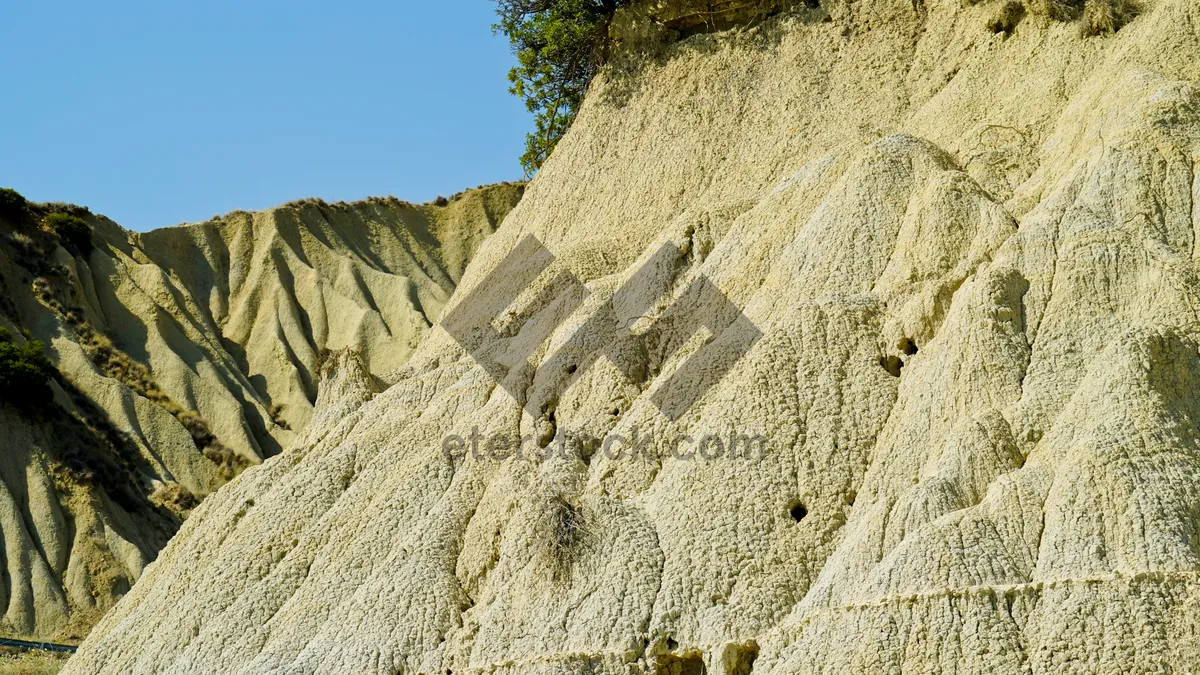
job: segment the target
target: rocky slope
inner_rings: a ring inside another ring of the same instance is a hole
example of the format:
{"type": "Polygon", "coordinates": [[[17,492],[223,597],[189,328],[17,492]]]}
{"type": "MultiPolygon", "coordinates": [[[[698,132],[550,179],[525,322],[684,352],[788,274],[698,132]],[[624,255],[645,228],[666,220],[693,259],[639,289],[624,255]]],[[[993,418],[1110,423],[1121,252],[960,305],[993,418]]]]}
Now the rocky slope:
{"type": "Polygon", "coordinates": [[[614,24],[627,55],[592,89],[579,120],[501,229],[480,248],[449,303],[479,321],[474,332],[433,330],[386,390],[374,397],[352,361],[341,366],[342,408],[282,454],[244,473],[204,503],[67,666],[66,673],[797,673],[1172,672],[1196,664],[1200,607],[1200,320],[1197,315],[1200,211],[1200,6],[1192,0],[1147,0],[1138,18],[1115,34],[1085,36],[1050,3],[1032,3],[1011,31],[991,29],[1002,2],[822,0],[735,28],[737,13],[706,25],[702,3],[639,3],[614,24]],[[489,444],[486,453],[446,453],[448,435],[516,438],[554,449],[566,434],[635,434],[651,440],[638,456],[570,445],[543,461],[489,444]],[[762,456],[672,455],[706,437],[763,436],[762,456]],[[748,321],[712,322],[720,304],[705,283],[744,309],[748,321]],[[553,254],[507,259],[532,234],[553,254]],[[658,404],[698,398],[672,420],[658,404]]]}
{"type": "Polygon", "coordinates": [[[235,212],[208,222],[137,234],[76,207],[40,206],[18,217],[0,218],[0,327],[43,341],[60,374],[53,408],[29,413],[0,402],[0,519],[5,573],[0,588],[3,632],[49,638],[79,636],[130,587],[199,500],[247,466],[256,465],[306,433],[319,395],[321,365],[332,354],[355,355],[373,383],[401,366],[441,312],[472,254],[520,198],[522,187],[513,183],[466,192],[441,205],[410,205],[390,198],[343,205],[310,200],[256,213],[235,212]],[[89,252],[44,230],[39,223],[46,211],[72,211],[89,221],[94,247],[89,252]]]}

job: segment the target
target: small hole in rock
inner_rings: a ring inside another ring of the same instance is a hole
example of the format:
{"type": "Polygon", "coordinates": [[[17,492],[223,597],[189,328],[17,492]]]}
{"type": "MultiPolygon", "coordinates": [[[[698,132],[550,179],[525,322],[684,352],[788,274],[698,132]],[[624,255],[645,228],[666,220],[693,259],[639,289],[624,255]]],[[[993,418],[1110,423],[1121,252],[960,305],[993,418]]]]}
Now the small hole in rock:
{"type": "Polygon", "coordinates": [[[887,355],[879,358],[879,363],[888,373],[894,377],[900,377],[902,369],[904,365],[903,361],[896,355],[887,355]]]}
{"type": "Polygon", "coordinates": [[[615,408],[611,410],[611,415],[615,417],[620,415],[620,411],[621,412],[619,408],[615,408]]]}
{"type": "Polygon", "coordinates": [[[577,371],[578,367],[576,364],[572,364],[568,366],[567,366],[566,370],[567,374],[573,374],[577,371]]]}
{"type": "Polygon", "coordinates": [[[914,355],[919,351],[918,347],[912,339],[908,338],[903,338],[899,344],[899,348],[904,354],[909,356],[914,355]]]}
{"type": "Polygon", "coordinates": [[[805,4],[806,8],[811,9],[816,9],[821,6],[819,0],[805,0],[805,4]]]}
{"type": "Polygon", "coordinates": [[[679,644],[676,640],[672,638],[668,638],[666,642],[667,649],[671,651],[678,650],[679,644]]]}
{"type": "Polygon", "coordinates": [[[755,643],[750,644],[734,648],[728,671],[728,675],[751,675],[754,664],[759,654],[759,648],[755,643]]]}
{"type": "Polygon", "coordinates": [[[797,502],[789,507],[789,513],[793,520],[797,522],[802,521],[808,514],[806,507],[801,503],[797,502]]]}

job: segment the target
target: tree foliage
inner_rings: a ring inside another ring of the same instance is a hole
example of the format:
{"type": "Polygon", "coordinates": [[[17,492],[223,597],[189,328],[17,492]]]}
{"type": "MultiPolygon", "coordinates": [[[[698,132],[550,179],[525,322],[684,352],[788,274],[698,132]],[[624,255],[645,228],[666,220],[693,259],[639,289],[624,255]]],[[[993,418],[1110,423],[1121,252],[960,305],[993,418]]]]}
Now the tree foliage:
{"type": "Polygon", "coordinates": [[[507,36],[519,64],[509,72],[510,92],[524,100],[529,111],[535,114],[535,130],[527,136],[526,150],[520,160],[528,177],[537,171],[572,124],[582,102],[586,88],[604,61],[607,44],[608,26],[613,12],[627,0],[496,0],[500,19],[493,29],[507,36]]]}
{"type": "Polygon", "coordinates": [[[65,213],[58,212],[48,215],[45,219],[46,225],[65,243],[75,248],[78,252],[86,255],[92,250],[91,229],[87,222],[81,218],[65,213]]]}
{"type": "Polygon", "coordinates": [[[24,345],[17,345],[8,329],[0,328],[0,401],[5,401],[22,410],[44,412],[53,402],[53,393],[48,383],[57,371],[44,354],[42,342],[31,340],[24,345]]]}
{"type": "Polygon", "coordinates": [[[0,217],[15,220],[21,217],[27,212],[28,206],[27,199],[15,190],[8,188],[0,188],[0,217]]]}

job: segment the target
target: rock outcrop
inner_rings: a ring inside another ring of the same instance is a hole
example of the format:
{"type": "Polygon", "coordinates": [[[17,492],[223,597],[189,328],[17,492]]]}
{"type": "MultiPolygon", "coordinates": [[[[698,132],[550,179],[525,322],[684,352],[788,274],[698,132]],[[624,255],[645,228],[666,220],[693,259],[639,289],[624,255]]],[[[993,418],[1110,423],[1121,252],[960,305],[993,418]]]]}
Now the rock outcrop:
{"type": "Polygon", "coordinates": [[[330,420],[353,388],[341,374],[322,384],[321,373],[333,376],[335,364],[357,363],[356,385],[370,392],[403,364],[440,315],[473,253],[518,201],[524,186],[509,183],[465,192],[442,204],[412,205],[388,198],[343,205],[307,200],[257,213],[235,212],[211,221],[137,234],[76,207],[49,204],[17,217],[0,219],[0,327],[43,341],[59,372],[54,409],[28,412],[0,403],[0,530],[4,534],[0,632],[49,638],[78,637],[131,586],[197,502],[243,469],[261,462],[307,434],[321,388],[337,392],[324,407],[330,420]],[[93,229],[91,251],[58,239],[38,224],[45,210],[69,211],[85,218],[93,229]]]}
{"type": "Polygon", "coordinates": [[[1192,0],[1146,0],[1139,18],[1112,35],[1094,36],[1033,6],[1011,32],[988,29],[1002,3],[822,0],[738,28],[708,32],[623,23],[628,53],[593,88],[575,125],[503,226],[481,246],[449,303],[481,319],[475,334],[433,330],[379,395],[348,385],[349,403],[317,433],[240,476],[203,503],[124,600],[99,623],[65,673],[759,673],[1170,672],[1197,664],[1200,614],[1200,319],[1197,315],[1200,214],[1200,6],[1192,0]],[[748,320],[703,327],[720,304],[696,285],[714,285],[748,320]],[[646,438],[639,453],[556,438],[646,438]],[[732,455],[729,449],[734,435],[766,439],[763,452],[732,455]],[[552,253],[514,261],[507,256],[533,236],[552,253]],[[660,402],[697,398],[672,420],[660,402]],[[536,451],[515,455],[508,440],[521,438],[536,451]]]}

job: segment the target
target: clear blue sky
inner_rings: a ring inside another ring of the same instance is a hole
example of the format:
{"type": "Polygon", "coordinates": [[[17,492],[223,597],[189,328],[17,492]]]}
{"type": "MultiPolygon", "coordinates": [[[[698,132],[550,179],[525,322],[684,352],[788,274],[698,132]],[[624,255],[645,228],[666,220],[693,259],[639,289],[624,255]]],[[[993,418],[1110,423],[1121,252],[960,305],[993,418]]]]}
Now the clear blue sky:
{"type": "Polygon", "coordinates": [[[13,187],[35,201],[67,201],[87,206],[136,231],[200,220],[238,208],[252,211],[310,195],[332,201],[387,194],[418,203],[480,184],[521,178],[518,160],[531,119],[519,100],[507,93],[506,72],[514,62],[504,38],[492,35],[493,0],[308,1],[304,0],[8,1],[0,14],[0,187],[13,187]]]}

